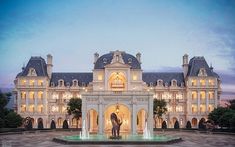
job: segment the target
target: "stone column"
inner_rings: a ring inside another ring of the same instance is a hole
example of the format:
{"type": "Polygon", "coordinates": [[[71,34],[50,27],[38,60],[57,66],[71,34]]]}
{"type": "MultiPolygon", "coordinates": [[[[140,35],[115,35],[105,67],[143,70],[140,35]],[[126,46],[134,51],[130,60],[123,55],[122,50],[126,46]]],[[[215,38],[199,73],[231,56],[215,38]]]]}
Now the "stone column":
{"type": "Polygon", "coordinates": [[[21,91],[17,91],[17,113],[21,113],[21,98],[22,100],[21,95],[21,91]]]}
{"type": "Polygon", "coordinates": [[[37,106],[38,102],[38,91],[35,91],[34,104],[36,114],[38,111],[38,104],[37,106]]]}
{"type": "Polygon", "coordinates": [[[197,98],[198,98],[197,101],[197,113],[200,114],[200,91],[198,89],[197,94],[198,95],[197,98]]]}
{"type": "Polygon", "coordinates": [[[153,133],[153,98],[150,94],[148,97],[148,121],[147,119],[148,123],[147,121],[148,125],[148,129],[149,129],[151,136],[153,133]]]}
{"type": "Polygon", "coordinates": [[[28,112],[29,108],[28,109],[29,105],[29,92],[27,90],[26,95],[26,112],[28,112]]]}
{"type": "Polygon", "coordinates": [[[216,109],[218,105],[218,91],[216,89],[214,92],[214,105],[216,109]]]}
{"type": "Polygon", "coordinates": [[[46,91],[43,91],[43,113],[46,114],[47,112],[47,102],[46,95],[46,91]]]}
{"type": "Polygon", "coordinates": [[[210,113],[208,111],[208,107],[209,103],[208,105],[209,99],[209,95],[207,90],[206,92],[206,113],[210,113]]]}
{"type": "Polygon", "coordinates": [[[104,117],[103,114],[104,116],[103,111],[103,101],[101,97],[99,97],[98,100],[98,114],[99,112],[98,116],[99,114],[98,118],[99,116],[98,124],[99,122],[98,127],[98,132],[99,134],[103,134],[103,124],[106,123],[102,121],[104,121],[104,117]]]}
{"type": "Polygon", "coordinates": [[[135,134],[137,134],[136,129],[137,122],[136,121],[137,114],[136,113],[136,98],[137,97],[133,96],[132,101],[132,114],[131,115],[132,123],[131,127],[133,136],[135,134]]]}

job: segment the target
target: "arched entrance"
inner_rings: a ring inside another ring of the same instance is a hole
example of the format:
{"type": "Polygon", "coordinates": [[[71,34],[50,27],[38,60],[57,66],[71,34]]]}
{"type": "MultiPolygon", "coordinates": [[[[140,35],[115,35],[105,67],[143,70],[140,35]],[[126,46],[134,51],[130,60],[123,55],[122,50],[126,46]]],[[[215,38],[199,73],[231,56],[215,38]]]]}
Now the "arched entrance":
{"type": "Polygon", "coordinates": [[[122,124],[120,128],[120,132],[122,132],[129,133],[131,129],[131,114],[127,106],[126,106],[122,104],[113,104],[115,105],[110,105],[110,106],[106,108],[104,117],[104,132],[109,133],[111,133],[112,125],[110,118],[110,115],[113,113],[115,113],[122,123],[122,124]]]}
{"type": "Polygon", "coordinates": [[[125,75],[121,72],[115,72],[110,75],[108,85],[109,83],[109,89],[113,91],[122,91],[126,90],[127,86],[126,88],[126,80],[125,75]]]}
{"type": "Polygon", "coordinates": [[[145,123],[147,120],[147,112],[143,109],[139,110],[139,112],[137,114],[137,131],[142,133],[145,127],[145,123]]]}
{"type": "Polygon", "coordinates": [[[197,127],[197,119],[196,118],[192,118],[192,127],[197,127]]]}
{"type": "Polygon", "coordinates": [[[97,132],[98,130],[98,114],[96,110],[92,109],[90,109],[87,114],[87,119],[89,132],[97,132]]]}
{"type": "Polygon", "coordinates": [[[57,121],[57,124],[58,128],[61,128],[63,123],[62,118],[60,116],[57,121]]]}

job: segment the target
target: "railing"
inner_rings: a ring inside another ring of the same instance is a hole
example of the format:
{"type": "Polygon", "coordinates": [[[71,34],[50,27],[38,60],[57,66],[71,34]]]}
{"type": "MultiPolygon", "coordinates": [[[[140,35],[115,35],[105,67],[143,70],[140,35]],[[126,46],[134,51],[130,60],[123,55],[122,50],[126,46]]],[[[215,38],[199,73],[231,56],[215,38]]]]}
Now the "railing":
{"type": "Polygon", "coordinates": [[[155,94],[152,92],[134,91],[90,91],[88,92],[82,92],[82,95],[116,95],[114,94],[119,95],[138,95],[136,94],[141,95],[151,95],[155,94]]]}
{"type": "Polygon", "coordinates": [[[44,85],[17,85],[17,88],[44,88],[46,86],[44,85]]]}

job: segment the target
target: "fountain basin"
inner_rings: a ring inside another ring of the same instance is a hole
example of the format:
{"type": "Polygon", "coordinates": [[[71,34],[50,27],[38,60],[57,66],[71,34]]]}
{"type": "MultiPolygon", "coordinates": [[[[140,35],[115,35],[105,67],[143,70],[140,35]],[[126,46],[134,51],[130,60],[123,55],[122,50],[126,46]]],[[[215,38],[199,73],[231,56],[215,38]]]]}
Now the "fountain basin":
{"type": "Polygon", "coordinates": [[[146,139],[142,136],[144,135],[126,135],[121,137],[123,138],[112,140],[114,139],[109,139],[109,136],[101,135],[90,135],[89,139],[83,139],[78,135],[74,136],[65,136],[54,138],[53,137],[53,141],[64,144],[105,144],[128,144],[132,145],[147,144],[170,144],[178,142],[183,140],[179,137],[176,137],[160,135],[155,135],[148,139],[146,139]]]}

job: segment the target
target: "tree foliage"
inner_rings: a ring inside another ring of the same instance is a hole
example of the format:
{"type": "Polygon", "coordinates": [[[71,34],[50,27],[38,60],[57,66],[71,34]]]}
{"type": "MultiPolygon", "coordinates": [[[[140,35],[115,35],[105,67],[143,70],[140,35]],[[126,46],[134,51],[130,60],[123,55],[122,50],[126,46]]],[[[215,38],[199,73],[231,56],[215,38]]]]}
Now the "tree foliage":
{"type": "Polygon", "coordinates": [[[206,129],[206,125],[205,122],[206,122],[204,118],[201,118],[199,122],[198,127],[200,129],[206,129]]]}
{"type": "Polygon", "coordinates": [[[65,129],[68,129],[69,128],[67,120],[65,119],[63,122],[63,127],[61,128],[65,129]]]}
{"type": "Polygon", "coordinates": [[[178,120],[176,120],[174,125],[174,129],[179,129],[179,124],[178,120]]]}
{"type": "Polygon", "coordinates": [[[228,102],[230,103],[228,107],[233,110],[235,110],[235,99],[231,100],[228,102]]]}
{"type": "Polygon", "coordinates": [[[75,119],[76,118],[77,120],[77,129],[78,127],[78,121],[79,119],[82,115],[82,100],[79,98],[71,98],[67,105],[67,111],[69,115],[73,115],[75,119]]]}
{"type": "Polygon", "coordinates": [[[186,127],[187,129],[191,129],[192,128],[191,123],[190,121],[187,121],[186,127]]]}
{"type": "Polygon", "coordinates": [[[215,125],[219,125],[219,120],[222,115],[227,111],[228,111],[228,108],[218,107],[219,108],[215,108],[210,114],[209,112],[208,119],[213,121],[215,125]]]}
{"type": "Polygon", "coordinates": [[[21,116],[14,112],[10,112],[6,115],[5,119],[6,127],[13,128],[15,128],[22,125],[22,122],[23,118],[21,116]]]}
{"type": "Polygon", "coordinates": [[[165,114],[167,111],[166,105],[167,105],[166,101],[162,99],[154,99],[153,106],[153,112],[155,116],[156,114],[158,118],[161,118],[163,114],[165,114]]]}

